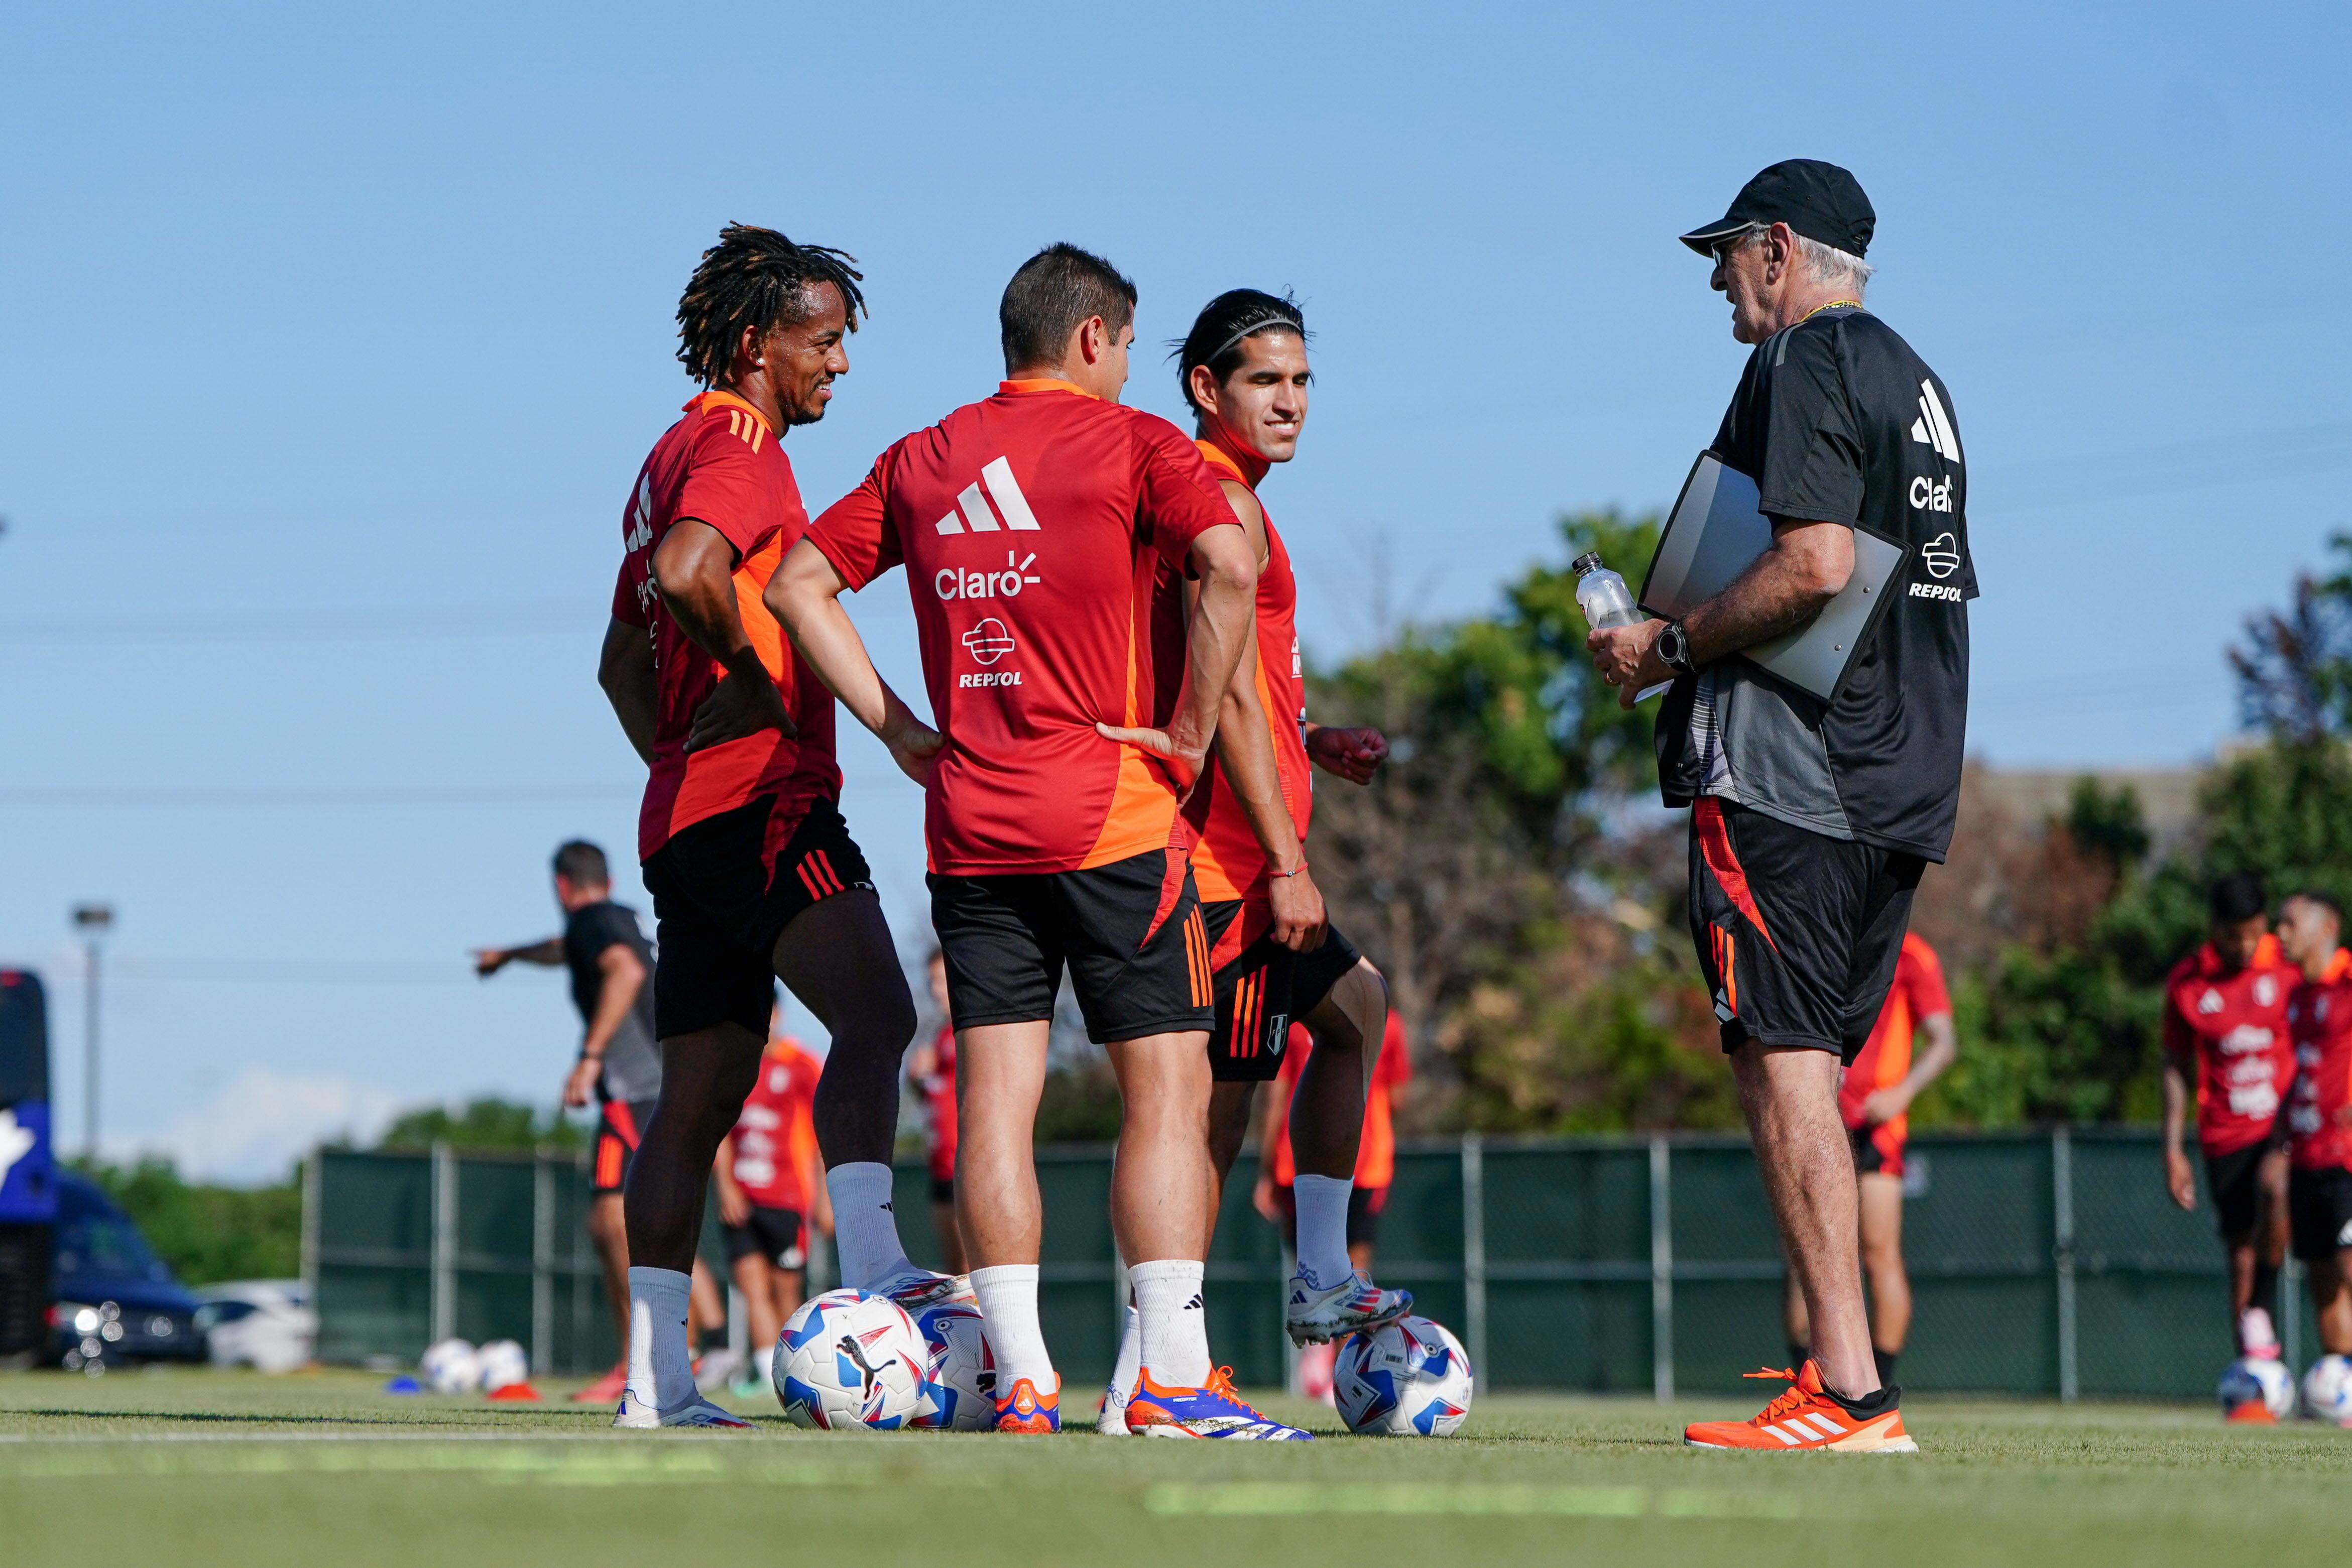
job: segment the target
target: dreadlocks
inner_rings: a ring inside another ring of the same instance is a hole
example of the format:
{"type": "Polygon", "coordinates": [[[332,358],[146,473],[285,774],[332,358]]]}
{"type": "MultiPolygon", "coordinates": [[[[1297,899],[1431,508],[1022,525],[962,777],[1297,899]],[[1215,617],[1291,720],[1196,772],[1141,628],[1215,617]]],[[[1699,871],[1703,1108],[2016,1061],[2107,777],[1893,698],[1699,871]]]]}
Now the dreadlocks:
{"type": "Polygon", "coordinates": [[[1205,366],[1220,386],[1244,363],[1243,340],[1267,331],[1297,333],[1303,340],[1308,336],[1297,301],[1288,296],[1277,297],[1253,288],[1237,288],[1220,295],[1202,308],[1186,339],[1170,345],[1178,361],[1180,390],[1187,404],[1196,414],[1201,412],[1192,391],[1191,375],[1195,366],[1205,366]]]}
{"type": "Polygon", "coordinates": [[[797,245],[773,229],[731,223],[722,230],[718,245],[704,252],[677,308],[680,344],[677,356],[688,374],[708,386],[717,386],[731,373],[734,355],[746,327],[761,330],[807,318],[807,290],[829,283],[842,294],[848,329],[855,331],[865,305],[853,256],[835,248],[797,245]]]}

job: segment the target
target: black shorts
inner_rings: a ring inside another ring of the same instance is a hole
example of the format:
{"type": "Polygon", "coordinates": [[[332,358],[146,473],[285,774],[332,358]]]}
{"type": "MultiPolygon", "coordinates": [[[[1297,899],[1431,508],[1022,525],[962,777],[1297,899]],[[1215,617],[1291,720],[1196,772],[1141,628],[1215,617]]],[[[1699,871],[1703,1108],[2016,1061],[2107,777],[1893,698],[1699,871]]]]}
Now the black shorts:
{"type": "Polygon", "coordinates": [[[1857,1176],[1877,1174],[1901,1178],[1906,1173],[1905,1161],[1906,1138],[1898,1133],[1892,1122],[1878,1124],[1847,1128],[1857,1176]]]}
{"type": "Polygon", "coordinates": [[[1214,960],[1229,942],[1240,950],[1229,960],[1217,964],[1213,975],[1215,1018],[1208,1047],[1215,1082],[1271,1082],[1277,1074],[1291,1022],[1318,1007],[1339,980],[1361,959],[1360,952],[1336,927],[1328,927],[1322,946],[1302,955],[1274,941],[1267,908],[1236,900],[1202,904],[1202,915],[1214,960]]]}
{"type": "Polygon", "coordinates": [[[1767,1046],[1811,1048],[1837,1053],[1849,1065],[1866,1043],[1893,979],[1923,861],[1916,855],[1827,837],[1713,797],[1701,797],[1692,808],[1689,905],[1691,931],[1727,1053],[1752,1040],[1767,1046]]]}
{"type": "Polygon", "coordinates": [[[2352,1248],[2352,1171],[2339,1166],[2290,1170],[2288,1201],[2294,1256],[2306,1262],[2333,1258],[2339,1252],[2352,1248]]]}
{"type": "Polygon", "coordinates": [[[834,802],[816,800],[797,819],[778,808],[779,797],[763,796],[741,807],[704,819],[679,831],[643,863],[643,879],[658,922],[655,1001],[656,1037],[665,1040],[730,1021],[765,1040],[774,1001],[774,946],[784,927],[813,904],[854,888],[871,891],[870,871],[834,802]]]}
{"type": "Polygon", "coordinates": [[[929,1178],[929,1196],[932,1203],[941,1205],[953,1205],[955,1197],[955,1184],[952,1176],[942,1177],[934,1176],[929,1178]]]}
{"type": "Polygon", "coordinates": [[[1085,871],[977,875],[930,873],[933,924],[943,954],[951,1014],[957,1028],[1051,1019],[1065,964],[1090,1039],[1100,1044],[1173,1031],[1210,1029],[1214,1019],[1209,945],[1186,858],[1163,849],[1085,871]]]}
{"type": "Polygon", "coordinates": [[[2224,1239],[2242,1240],[2252,1237],[2258,1228],[2263,1198],[2260,1167],[2271,1149],[2266,1139],[2221,1155],[2203,1152],[2208,1186],[2217,1212],[2217,1229],[2224,1239]]]}
{"type": "MultiPolygon", "coordinates": [[[[1350,1192],[1346,1220],[1346,1241],[1349,1247],[1377,1245],[1380,1218],[1390,1192],[1388,1186],[1370,1187],[1357,1186],[1350,1192]]],[[[1275,1187],[1276,1200],[1286,1215],[1286,1236],[1295,1249],[1297,1238],[1297,1215],[1295,1188],[1287,1185],[1275,1187]]]]}
{"type": "Polygon", "coordinates": [[[802,1241],[803,1218],[797,1211],[753,1205],[742,1226],[721,1225],[728,1260],[730,1264],[747,1256],[761,1256],[774,1268],[795,1271],[804,1268],[806,1260],[802,1241]]]}
{"type": "Polygon", "coordinates": [[[625,1187],[627,1176],[646,1127],[653,1115],[657,1101],[633,1102],[607,1101],[602,1104],[593,1145],[592,1170],[592,1190],[597,1194],[618,1193],[625,1187]]]}

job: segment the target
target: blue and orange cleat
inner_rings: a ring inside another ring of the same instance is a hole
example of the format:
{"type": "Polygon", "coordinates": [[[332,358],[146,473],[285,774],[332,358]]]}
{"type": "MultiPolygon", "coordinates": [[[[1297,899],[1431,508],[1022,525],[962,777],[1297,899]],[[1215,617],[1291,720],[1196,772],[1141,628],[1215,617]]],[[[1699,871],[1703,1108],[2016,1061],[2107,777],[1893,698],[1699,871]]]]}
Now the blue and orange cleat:
{"type": "Polygon", "coordinates": [[[1129,1433],[1160,1437],[1257,1440],[1312,1440],[1313,1433],[1272,1420],[1242,1400],[1231,1383],[1231,1368],[1217,1368],[1202,1388],[1173,1388],[1160,1385],[1144,1369],[1125,1409],[1129,1433]]]}
{"type": "Polygon", "coordinates": [[[1054,1393],[1040,1396],[1031,1380],[1025,1378],[1015,1381],[1007,1394],[994,1400],[994,1431],[1030,1434],[1055,1433],[1061,1429],[1058,1402],[1060,1380],[1057,1375],[1054,1393]]]}

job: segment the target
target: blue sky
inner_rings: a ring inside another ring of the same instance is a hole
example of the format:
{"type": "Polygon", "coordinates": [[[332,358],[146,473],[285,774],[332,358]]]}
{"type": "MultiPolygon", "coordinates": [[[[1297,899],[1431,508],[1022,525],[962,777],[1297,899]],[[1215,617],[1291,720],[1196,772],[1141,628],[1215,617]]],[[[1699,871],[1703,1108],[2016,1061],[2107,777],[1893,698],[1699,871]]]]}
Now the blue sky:
{"type": "MultiPolygon", "coordinates": [[[[46,7],[0,23],[0,677],[13,716],[0,766],[0,956],[50,974],[63,1077],[79,1076],[71,902],[109,897],[121,909],[108,1017],[107,1141],[170,1148],[199,1169],[255,1175],[321,1130],[469,1091],[551,1097],[577,1031],[554,975],[470,980],[462,950],[551,929],[545,856],[566,835],[629,846],[638,772],[592,684],[626,486],[689,387],[670,356],[676,293],[725,220],[761,221],[860,256],[876,311],[828,418],[789,445],[813,506],[841,494],[887,442],[992,386],[995,298],[1013,266],[1050,239],[1097,247],[1138,277],[1145,340],[1178,335],[1202,300],[1234,284],[1297,289],[1316,329],[1318,388],[1302,457],[1265,492],[1300,563],[1305,639],[1326,660],[1372,634],[1380,584],[1401,617],[1475,613],[1509,573],[1555,553],[1548,519],[1564,507],[1660,505],[1712,432],[1742,361],[1699,262],[1673,243],[1766,162],[1809,154],[1853,168],[1881,213],[1873,301],[1952,387],[1967,444],[1979,575],[1972,748],[2000,764],[2179,763],[2208,754],[2233,725],[2221,648],[2347,520],[2338,498],[2352,453],[2343,259],[2352,250],[2342,7],[2185,6],[1114,7],[46,7]]],[[[861,735],[845,745],[847,810],[908,946],[923,938],[918,798],[861,735]]],[[[854,606],[901,690],[915,686],[901,579],[854,606]]],[[[1129,401],[1173,415],[1174,381],[1147,356],[1129,401]]]]}

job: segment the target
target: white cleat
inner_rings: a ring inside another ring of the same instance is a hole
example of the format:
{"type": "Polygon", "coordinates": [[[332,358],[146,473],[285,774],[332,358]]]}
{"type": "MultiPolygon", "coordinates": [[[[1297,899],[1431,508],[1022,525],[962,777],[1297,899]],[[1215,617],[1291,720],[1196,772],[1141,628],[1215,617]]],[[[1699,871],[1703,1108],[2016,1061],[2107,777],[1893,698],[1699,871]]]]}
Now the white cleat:
{"type": "Polygon", "coordinates": [[[715,1394],[728,1387],[744,1369],[748,1363],[748,1357],[730,1347],[723,1347],[700,1357],[694,1366],[695,1381],[698,1392],[706,1396],[715,1394]]]}
{"type": "Polygon", "coordinates": [[[938,1273],[909,1266],[866,1288],[869,1293],[886,1296],[912,1315],[935,1306],[950,1303],[977,1307],[977,1300],[968,1275],[938,1273]]]}
{"type": "Polygon", "coordinates": [[[1127,1421],[1127,1394],[1114,1386],[1108,1387],[1096,1424],[1096,1430],[1099,1435],[1115,1436],[1134,1436],[1127,1421]]]}
{"type": "Polygon", "coordinates": [[[1292,1275],[1286,1307],[1286,1328],[1294,1344],[1301,1346],[1327,1343],[1389,1322],[1410,1312],[1413,1301],[1410,1292],[1381,1289],[1359,1270],[1339,1285],[1328,1290],[1317,1289],[1303,1273],[1292,1275]]]}
{"type": "Polygon", "coordinates": [[[698,1395],[670,1409],[657,1413],[625,1391],[615,1411],[613,1427],[623,1429],[652,1429],[661,1427],[709,1427],[728,1429],[750,1429],[751,1423],[735,1416],[698,1395]]]}

